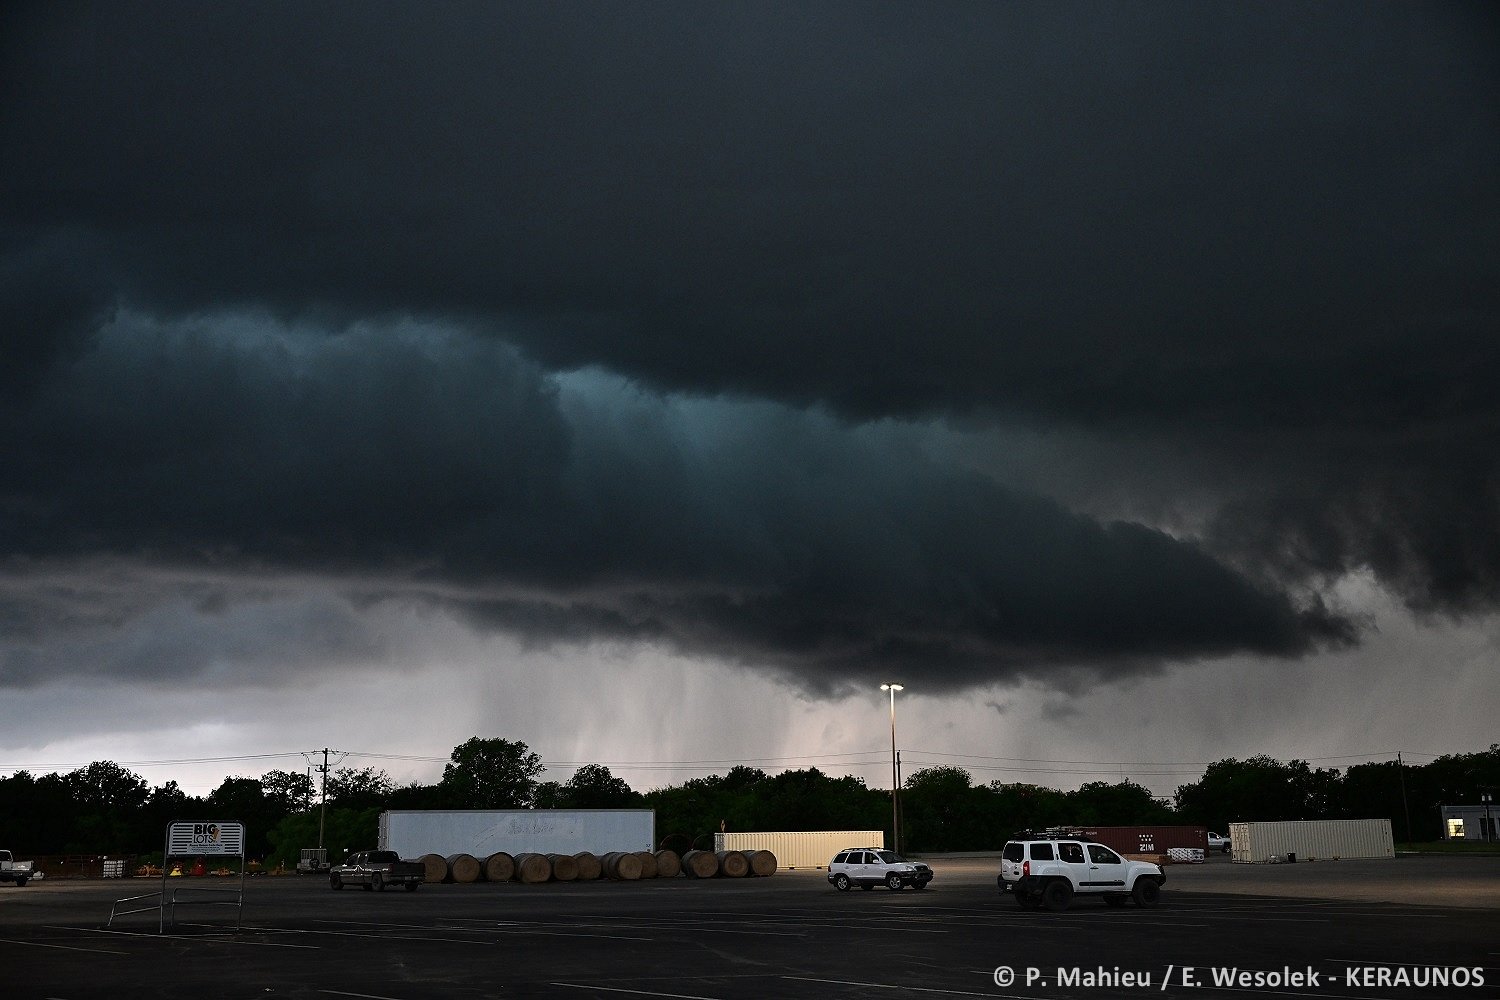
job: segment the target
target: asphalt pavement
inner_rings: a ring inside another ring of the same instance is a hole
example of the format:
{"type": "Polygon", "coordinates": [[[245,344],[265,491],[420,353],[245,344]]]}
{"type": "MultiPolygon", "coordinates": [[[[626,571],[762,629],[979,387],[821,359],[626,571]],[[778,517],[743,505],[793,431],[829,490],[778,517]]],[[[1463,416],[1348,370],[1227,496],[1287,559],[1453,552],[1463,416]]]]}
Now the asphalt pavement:
{"type": "MultiPolygon", "coordinates": [[[[157,912],[129,916],[104,926],[114,899],[159,888],[160,880],[50,881],[0,889],[0,968],[9,998],[365,997],[380,1000],[495,997],[724,999],[885,997],[1103,998],[1108,997],[1281,997],[1372,998],[1500,996],[1500,859],[1404,858],[1377,862],[1335,862],[1266,867],[1215,863],[1172,867],[1158,908],[1112,908],[1084,899],[1062,914],[1022,911],[994,886],[995,865],[987,859],[932,859],[937,878],[930,889],[838,893],[819,871],[785,873],[766,879],[618,883],[425,885],[415,893],[332,892],[320,878],[266,877],[249,880],[243,907],[179,906],[175,926],[159,934],[157,912]]],[[[168,888],[234,883],[173,879],[168,888]]]]}

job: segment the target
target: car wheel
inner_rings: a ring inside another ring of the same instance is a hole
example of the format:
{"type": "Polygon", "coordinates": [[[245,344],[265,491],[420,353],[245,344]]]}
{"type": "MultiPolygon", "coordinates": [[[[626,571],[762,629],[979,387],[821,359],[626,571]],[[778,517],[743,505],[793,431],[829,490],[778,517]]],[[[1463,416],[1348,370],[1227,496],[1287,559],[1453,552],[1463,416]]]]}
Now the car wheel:
{"type": "Polygon", "coordinates": [[[1117,908],[1125,904],[1127,897],[1123,895],[1115,894],[1107,894],[1102,897],[1104,902],[1108,907],[1117,908]]]}
{"type": "Polygon", "coordinates": [[[1154,907],[1159,902],[1160,888],[1156,880],[1152,878],[1139,878],[1136,883],[1132,893],[1132,897],[1138,907],[1154,907]]]}
{"type": "Polygon", "coordinates": [[[892,891],[899,891],[903,886],[902,880],[898,874],[893,872],[889,873],[885,881],[887,888],[892,891]]]}
{"type": "Polygon", "coordinates": [[[330,875],[330,887],[335,890],[341,890],[344,886],[344,884],[340,877],[336,875],[330,875]]]}
{"type": "Polygon", "coordinates": [[[377,872],[372,876],[372,888],[376,891],[384,892],[385,884],[381,873],[377,872]]]}
{"type": "Polygon", "coordinates": [[[851,887],[851,882],[847,875],[842,872],[835,876],[834,883],[835,887],[840,891],[845,892],[849,891],[851,887]]]}
{"type": "Polygon", "coordinates": [[[1070,883],[1060,878],[1049,882],[1042,890],[1041,899],[1042,906],[1051,912],[1063,912],[1070,906],[1074,892],[1070,883]]]}

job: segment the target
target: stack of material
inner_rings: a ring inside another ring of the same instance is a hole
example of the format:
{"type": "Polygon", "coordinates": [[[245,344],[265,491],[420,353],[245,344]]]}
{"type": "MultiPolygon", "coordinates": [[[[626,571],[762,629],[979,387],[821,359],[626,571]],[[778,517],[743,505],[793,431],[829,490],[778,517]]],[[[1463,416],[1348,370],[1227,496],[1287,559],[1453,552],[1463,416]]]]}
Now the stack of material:
{"type": "Polygon", "coordinates": [[[681,874],[682,870],[681,859],[675,851],[666,849],[655,852],[654,857],[656,862],[657,878],[674,878],[681,874]]]}
{"type": "Polygon", "coordinates": [[[731,878],[739,878],[747,876],[750,870],[750,865],[744,854],[739,851],[722,851],[717,853],[721,875],[731,878]]]}
{"type": "Polygon", "coordinates": [[[778,860],[775,854],[767,849],[744,852],[749,863],[751,875],[757,877],[766,877],[773,876],[778,868],[778,860]]]}
{"type": "Polygon", "coordinates": [[[552,867],[552,876],[558,881],[575,881],[579,876],[579,866],[574,856],[566,854],[548,854],[547,857],[552,867]]]}
{"type": "Polygon", "coordinates": [[[488,856],[484,861],[482,867],[482,875],[485,880],[492,882],[508,882],[514,877],[515,871],[514,860],[510,854],[503,852],[498,852],[488,856]]]}
{"type": "Polygon", "coordinates": [[[515,878],[522,883],[529,884],[545,883],[551,879],[553,874],[553,868],[548,856],[534,853],[525,853],[515,857],[515,878]]]}
{"type": "Polygon", "coordinates": [[[445,857],[435,854],[425,854],[418,860],[425,866],[424,883],[441,883],[446,879],[448,872],[448,863],[445,857]]]}
{"type": "Polygon", "coordinates": [[[690,850],[682,858],[682,868],[687,877],[697,879],[713,878],[719,874],[719,859],[714,853],[697,850],[690,850]]]}
{"type": "Polygon", "coordinates": [[[642,865],[640,857],[636,853],[624,852],[612,852],[605,855],[602,859],[602,870],[605,877],[618,880],[630,881],[639,880],[642,876],[642,865]]]}
{"type": "Polygon", "coordinates": [[[580,852],[573,856],[578,868],[577,879],[584,881],[592,881],[600,878],[602,874],[602,864],[597,856],[589,852],[580,852]]]}
{"type": "Polygon", "coordinates": [[[459,853],[445,859],[447,869],[445,881],[465,884],[475,882],[480,876],[480,864],[473,856],[465,853],[459,853]]]}

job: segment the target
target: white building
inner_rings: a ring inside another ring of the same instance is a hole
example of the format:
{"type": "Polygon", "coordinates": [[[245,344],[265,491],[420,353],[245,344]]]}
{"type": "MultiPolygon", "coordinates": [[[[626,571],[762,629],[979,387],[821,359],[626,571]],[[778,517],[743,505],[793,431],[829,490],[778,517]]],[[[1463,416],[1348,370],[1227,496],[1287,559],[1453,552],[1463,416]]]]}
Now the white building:
{"type": "Polygon", "coordinates": [[[1488,842],[1500,841],[1500,833],[1497,829],[1497,824],[1500,820],[1500,803],[1486,802],[1482,804],[1442,806],[1443,839],[1488,842]]]}

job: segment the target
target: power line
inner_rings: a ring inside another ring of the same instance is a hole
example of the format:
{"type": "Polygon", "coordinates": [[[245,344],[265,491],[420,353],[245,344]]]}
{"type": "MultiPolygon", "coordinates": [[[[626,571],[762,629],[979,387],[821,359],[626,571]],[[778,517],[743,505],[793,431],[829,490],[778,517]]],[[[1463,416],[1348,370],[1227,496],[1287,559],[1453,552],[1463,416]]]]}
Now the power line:
{"type": "MultiPolygon", "coordinates": [[[[1198,773],[1215,761],[1116,761],[1010,757],[946,752],[909,748],[905,753],[919,756],[918,764],[935,765],[962,760],[964,768],[979,771],[1009,771],[1026,773],[1107,774],[1129,769],[1170,768],[1175,770],[1153,770],[1138,777],[1177,777],[1198,773]],[[1063,765],[1030,768],[1015,765],[1063,765]],[[997,764],[967,763],[993,761],[997,764]],[[1190,772],[1180,768],[1197,768],[1190,772]]],[[[575,769],[595,764],[622,770],[690,771],[721,766],[823,762],[823,766],[861,767],[884,764],[884,748],[840,753],[706,759],[557,761],[547,762],[547,767],[558,770],[575,769]]],[[[300,758],[319,751],[298,750],[278,753],[115,761],[121,767],[140,768],[300,758]]],[[[451,756],[400,754],[341,750],[342,759],[353,758],[428,763],[448,763],[451,756]]],[[[77,770],[91,763],[46,763],[0,764],[0,771],[77,770]]],[[[1398,751],[1379,751],[1362,753],[1294,758],[1308,762],[1378,758],[1396,759],[1398,751]]],[[[1419,751],[1401,751],[1406,754],[1436,758],[1448,755],[1419,751]]]]}

